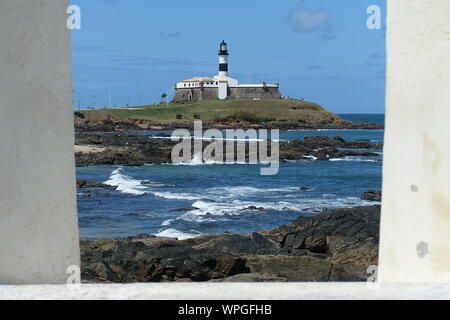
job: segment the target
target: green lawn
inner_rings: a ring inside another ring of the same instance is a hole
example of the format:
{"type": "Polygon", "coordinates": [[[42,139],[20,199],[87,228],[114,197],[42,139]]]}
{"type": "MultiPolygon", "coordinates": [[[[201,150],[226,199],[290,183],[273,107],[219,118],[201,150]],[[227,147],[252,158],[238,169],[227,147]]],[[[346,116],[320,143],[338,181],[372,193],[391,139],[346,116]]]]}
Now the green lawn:
{"type": "Polygon", "coordinates": [[[311,102],[279,99],[265,100],[232,99],[228,100],[211,100],[192,102],[186,104],[178,103],[173,103],[157,105],[128,107],[128,108],[89,110],[80,111],[88,120],[98,120],[103,119],[109,116],[122,120],[149,120],[162,123],[179,122],[191,122],[196,119],[200,119],[206,121],[212,121],[225,120],[231,118],[239,120],[248,120],[252,122],[277,121],[299,121],[304,122],[331,121],[335,120],[339,117],[326,111],[319,105],[311,102]]]}

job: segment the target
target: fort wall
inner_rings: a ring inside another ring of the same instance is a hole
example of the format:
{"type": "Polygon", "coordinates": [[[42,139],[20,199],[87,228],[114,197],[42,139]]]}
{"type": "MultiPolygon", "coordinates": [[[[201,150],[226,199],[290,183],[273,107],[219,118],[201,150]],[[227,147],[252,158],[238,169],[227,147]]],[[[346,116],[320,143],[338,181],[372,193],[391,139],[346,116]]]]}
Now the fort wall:
{"type": "Polygon", "coordinates": [[[278,87],[230,87],[229,90],[229,98],[245,98],[252,99],[256,98],[263,99],[281,99],[281,95],[280,91],[278,87]]]}
{"type": "MultiPolygon", "coordinates": [[[[279,87],[271,86],[263,86],[253,87],[250,86],[246,87],[228,87],[228,98],[257,99],[281,99],[281,95],[279,87]]],[[[219,98],[218,93],[218,88],[180,88],[176,89],[176,93],[172,102],[200,101],[205,100],[214,100],[219,98]]]]}
{"type": "Polygon", "coordinates": [[[174,102],[198,101],[207,100],[211,100],[218,99],[218,88],[183,88],[181,89],[177,89],[173,101],[174,102]]]}

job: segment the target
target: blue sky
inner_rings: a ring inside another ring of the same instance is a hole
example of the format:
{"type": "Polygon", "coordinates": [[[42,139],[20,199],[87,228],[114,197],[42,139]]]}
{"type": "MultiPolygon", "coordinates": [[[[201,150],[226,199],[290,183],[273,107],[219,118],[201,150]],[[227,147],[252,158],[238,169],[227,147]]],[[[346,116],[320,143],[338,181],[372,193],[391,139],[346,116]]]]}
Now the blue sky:
{"type": "Polygon", "coordinates": [[[385,73],[385,30],[370,30],[366,27],[367,7],[375,4],[381,7],[384,27],[386,0],[281,0],[229,0],[225,1],[203,0],[72,0],[73,4],[79,5],[81,9],[81,30],[72,30],[73,54],[74,108],[80,103],[82,108],[93,104],[92,94],[96,94],[95,103],[99,108],[108,105],[108,96],[111,91],[112,106],[137,105],[140,101],[139,93],[143,93],[142,100],[145,104],[158,103],[162,92],[169,91],[172,95],[174,83],[193,76],[212,76],[218,73],[218,46],[222,40],[228,41],[230,53],[230,76],[238,79],[241,83],[280,82],[282,95],[317,102],[330,111],[340,113],[384,113],[385,73]]]}

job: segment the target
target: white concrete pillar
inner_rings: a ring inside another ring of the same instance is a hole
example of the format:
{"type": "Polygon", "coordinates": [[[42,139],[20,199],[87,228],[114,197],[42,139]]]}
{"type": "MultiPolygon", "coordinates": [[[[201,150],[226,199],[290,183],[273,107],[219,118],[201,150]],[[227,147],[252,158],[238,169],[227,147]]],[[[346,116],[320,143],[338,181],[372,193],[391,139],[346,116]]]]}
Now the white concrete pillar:
{"type": "Polygon", "coordinates": [[[388,5],[388,60],[386,141],[385,146],[383,196],[379,280],[383,282],[450,282],[450,276],[450,20],[450,1],[434,0],[389,0],[388,5]]]}
{"type": "Polygon", "coordinates": [[[71,53],[70,32],[66,26],[68,0],[0,0],[0,7],[0,284],[50,284],[65,283],[67,277],[66,268],[72,265],[79,265],[79,252],[75,188],[73,118],[71,103],[71,53]]]}

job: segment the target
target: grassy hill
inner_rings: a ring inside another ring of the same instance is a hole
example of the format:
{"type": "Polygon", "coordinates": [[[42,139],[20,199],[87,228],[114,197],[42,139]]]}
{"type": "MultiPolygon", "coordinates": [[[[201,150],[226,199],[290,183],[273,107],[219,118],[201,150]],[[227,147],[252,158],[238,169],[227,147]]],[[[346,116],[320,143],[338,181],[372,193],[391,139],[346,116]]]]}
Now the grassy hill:
{"type": "Polygon", "coordinates": [[[268,121],[313,123],[322,122],[331,123],[341,119],[336,115],[328,112],[317,104],[305,101],[277,99],[269,100],[229,99],[231,100],[211,100],[190,102],[185,104],[179,103],[174,103],[111,109],[85,110],[80,112],[84,114],[85,120],[96,121],[111,117],[121,120],[141,120],[161,123],[182,122],[191,122],[194,120],[213,121],[211,122],[233,120],[246,121],[254,123],[268,122],[268,121]]]}

